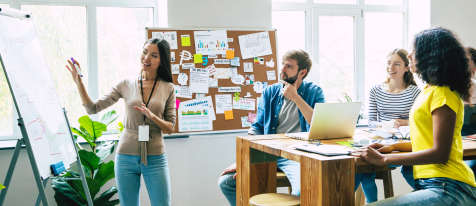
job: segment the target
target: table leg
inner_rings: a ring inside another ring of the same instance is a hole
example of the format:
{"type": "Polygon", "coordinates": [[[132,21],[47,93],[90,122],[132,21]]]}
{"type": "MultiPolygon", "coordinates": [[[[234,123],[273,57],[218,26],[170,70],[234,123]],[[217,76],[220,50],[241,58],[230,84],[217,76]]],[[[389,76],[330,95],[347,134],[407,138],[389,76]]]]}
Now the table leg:
{"type": "Polygon", "coordinates": [[[303,156],[302,156],[300,161],[301,165],[301,196],[300,198],[302,206],[316,205],[317,206],[343,206],[354,205],[354,186],[355,164],[353,158],[333,160],[319,160],[303,156]]]}

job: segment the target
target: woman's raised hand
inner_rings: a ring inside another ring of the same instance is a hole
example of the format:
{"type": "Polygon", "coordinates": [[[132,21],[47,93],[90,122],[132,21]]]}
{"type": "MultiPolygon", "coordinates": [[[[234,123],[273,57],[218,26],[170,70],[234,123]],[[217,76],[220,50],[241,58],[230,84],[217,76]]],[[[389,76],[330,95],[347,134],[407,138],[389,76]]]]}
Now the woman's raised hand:
{"type": "Polygon", "coordinates": [[[70,72],[72,76],[73,80],[76,84],[79,84],[81,81],[81,77],[79,72],[77,71],[81,69],[79,62],[78,63],[75,59],[74,61],[75,61],[74,63],[70,60],[68,58],[67,63],[69,64],[64,66],[70,71],[70,72]]]}

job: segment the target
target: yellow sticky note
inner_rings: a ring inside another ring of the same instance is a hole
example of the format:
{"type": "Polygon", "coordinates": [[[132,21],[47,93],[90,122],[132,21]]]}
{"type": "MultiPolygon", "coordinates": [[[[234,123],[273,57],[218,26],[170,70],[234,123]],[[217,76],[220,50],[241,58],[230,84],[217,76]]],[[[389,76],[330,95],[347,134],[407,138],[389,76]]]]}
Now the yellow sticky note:
{"type": "Polygon", "coordinates": [[[202,63],[203,62],[202,55],[203,54],[194,54],[194,63],[202,63]]]}
{"type": "Polygon", "coordinates": [[[229,50],[231,49],[227,50],[226,51],[226,59],[233,59],[234,57],[234,50],[229,50]]]}
{"type": "Polygon", "coordinates": [[[225,116],[225,120],[229,120],[234,119],[233,116],[233,111],[231,110],[227,110],[229,111],[224,111],[225,116]]]}
{"type": "Polygon", "coordinates": [[[181,39],[182,45],[183,47],[190,46],[191,46],[190,35],[181,35],[181,39]]]}

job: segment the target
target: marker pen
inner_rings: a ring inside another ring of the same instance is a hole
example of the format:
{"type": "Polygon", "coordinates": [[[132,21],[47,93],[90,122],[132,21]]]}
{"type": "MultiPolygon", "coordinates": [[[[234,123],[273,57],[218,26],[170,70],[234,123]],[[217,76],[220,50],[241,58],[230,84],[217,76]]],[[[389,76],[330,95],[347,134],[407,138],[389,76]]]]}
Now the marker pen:
{"type": "Polygon", "coordinates": [[[75,58],[71,57],[71,60],[73,64],[74,69],[77,71],[80,77],[84,77],[83,76],[81,72],[80,69],[78,69],[75,65],[78,63],[73,59],[75,58]]]}

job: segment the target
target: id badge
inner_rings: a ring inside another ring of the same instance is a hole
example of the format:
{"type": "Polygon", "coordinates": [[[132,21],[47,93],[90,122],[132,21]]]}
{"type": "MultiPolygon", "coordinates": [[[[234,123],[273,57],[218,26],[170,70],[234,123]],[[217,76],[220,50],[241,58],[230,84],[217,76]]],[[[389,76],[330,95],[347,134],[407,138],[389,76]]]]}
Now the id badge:
{"type": "Polygon", "coordinates": [[[139,125],[138,130],[138,141],[149,141],[149,125],[139,125]]]}

